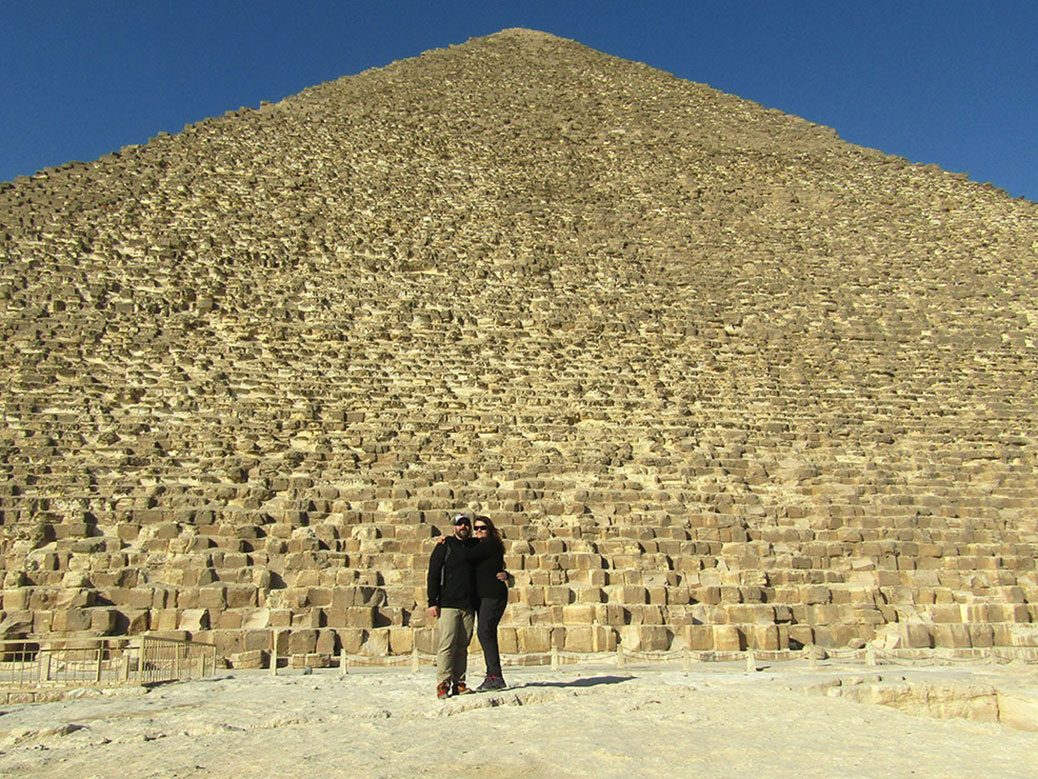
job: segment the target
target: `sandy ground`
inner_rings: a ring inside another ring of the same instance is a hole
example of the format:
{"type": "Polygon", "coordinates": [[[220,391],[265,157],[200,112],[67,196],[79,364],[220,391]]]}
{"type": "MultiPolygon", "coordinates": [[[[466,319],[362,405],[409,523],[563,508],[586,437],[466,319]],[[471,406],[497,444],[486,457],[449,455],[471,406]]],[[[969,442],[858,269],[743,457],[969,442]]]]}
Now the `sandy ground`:
{"type": "Polygon", "coordinates": [[[355,670],[341,678],[336,670],[286,671],[275,677],[260,671],[224,671],[214,679],[89,695],[56,703],[0,707],[0,774],[7,776],[250,777],[322,775],[391,777],[420,775],[561,777],[722,774],[726,776],[956,776],[1035,777],[1038,773],[1038,665],[923,668],[824,665],[814,669],[798,663],[777,663],[752,673],[740,664],[701,664],[686,671],[674,666],[604,666],[507,668],[508,690],[437,701],[432,670],[355,670]],[[920,712],[998,717],[998,700],[1013,701],[1013,726],[961,718],[938,719],[920,712]],[[854,698],[885,698],[909,711],[858,701],[854,698]]]}

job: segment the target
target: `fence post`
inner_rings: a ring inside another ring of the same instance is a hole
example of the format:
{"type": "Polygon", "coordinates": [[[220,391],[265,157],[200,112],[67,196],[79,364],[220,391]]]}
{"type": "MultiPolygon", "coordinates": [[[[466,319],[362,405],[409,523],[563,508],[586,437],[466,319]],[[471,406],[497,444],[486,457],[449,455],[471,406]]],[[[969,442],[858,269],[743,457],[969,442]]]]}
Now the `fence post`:
{"type": "Polygon", "coordinates": [[[138,657],[137,680],[139,684],[143,684],[146,653],[146,643],[147,639],[145,635],[141,635],[138,657]]]}
{"type": "Polygon", "coordinates": [[[866,644],[865,651],[866,666],[876,666],[876,659],[875,648],[871,642],[866,644]]]}
{"type": "Polygon", "coordinates": [[[51,653],[49,649],[45,650],[41,649],[37,656],[40,664],[39,673],[39,680],[42,682],[49,682],[51,678],[51,653]]]}
{"type": "Polygon", "coordinates": [[[560,666],[560,661],[558,648],[554,644],[551,648],[551,670],[558,670],[560,666]]]}
{"type": "Polygon", "coordinates": [[[755,672],[757,671],[755,655],[754,650],[751,648],[747,650],[746,661],[746,672],[755,672]]]}
{"type": "Polygon", "coordinates": [[[683,669],[686,674],[691,670],[691,650],[686,646],[683,652],[683,669]]]}
{"type": "Polygon", "coordinates": [[[618,669],[626,669],[626,662],[624,653],[622,645],[618,644],[617,647],[617,655],[616,660],[618,669]]]}
{"type": "Polygon", "coordinates": [[[272,628],[271,635],[271,644],[269,664],[269,669],[272,676],[277,676],[278,650],[277,646],[278,642],[278,631],[272,628]]]}
{"type": "Polygon", "coordinates": [[[345,647],[341,647],[340,652],[340,657],[339,676],[344,678],[348,673],[348,656],[345,647]]]}
{"type": "Polygon", "coordinates": [[[104,645],[102,641],[97,648],[96,666],[94,679],[95,683],[100,683],[102,678],[104,645]]]}

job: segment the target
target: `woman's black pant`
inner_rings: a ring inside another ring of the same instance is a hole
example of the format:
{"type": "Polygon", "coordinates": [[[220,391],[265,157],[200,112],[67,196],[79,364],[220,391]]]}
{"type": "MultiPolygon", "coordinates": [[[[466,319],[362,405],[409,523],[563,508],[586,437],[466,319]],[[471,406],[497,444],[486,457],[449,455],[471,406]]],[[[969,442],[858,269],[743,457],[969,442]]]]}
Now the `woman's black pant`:
{"type": "Polygon", "coordinates": [[[500,656],[497,633],[498,626],[503,616],[507,603],[507,599],[487,598],[481,598],[479,607],[477,621],[477,634],[482,650],[486,667],[486,676],[502,677],[500,656]]]}

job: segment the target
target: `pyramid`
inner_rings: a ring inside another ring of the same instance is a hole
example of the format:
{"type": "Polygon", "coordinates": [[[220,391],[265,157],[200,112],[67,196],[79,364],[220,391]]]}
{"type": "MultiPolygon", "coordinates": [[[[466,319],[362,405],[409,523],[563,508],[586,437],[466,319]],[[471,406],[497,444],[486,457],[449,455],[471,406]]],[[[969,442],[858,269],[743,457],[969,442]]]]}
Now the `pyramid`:
{"type": "Polygon", "coordinates": [[[958,175],[841,141],[833,130],[541,32],[510,29],[187,126],[88,163],[74,162],[0,185],[0,383],[5,424],[0,434],[2,624],[4,635],[56,637],[163,635],[210,641],[235,663],[269,647],[274,630],[295,663],[320,664],[342,652],[384,655],[431,649],[433,629],[425,615],[425,570],[433,542],[460,508],[486,514],[501,528],[514,584],[500,633],[503,652],[717,650],[884,645],[958,648],[1038,645],[1038,348],[1038,206],[958,175]]]}

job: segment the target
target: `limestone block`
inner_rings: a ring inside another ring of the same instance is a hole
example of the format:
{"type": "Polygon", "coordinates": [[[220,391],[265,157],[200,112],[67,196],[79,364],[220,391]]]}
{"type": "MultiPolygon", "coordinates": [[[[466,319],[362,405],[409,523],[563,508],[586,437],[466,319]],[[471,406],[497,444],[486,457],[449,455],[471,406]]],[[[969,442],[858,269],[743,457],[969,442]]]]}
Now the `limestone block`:
{"type": "Polygon", "coordinates": [[[544,599],[545,605],[553,606],[555,605],[564,606],[572,602],[572,594],[569,586],[550,586],[544,589],[544,599]]]}
{"type": "Polygon", "coordinates": [[[314,629],[322,627],[321,620],[321,614],[319,610],[307,608],[293,611],[291,617],[291,627],[299,629],[314,629]]]}
{"type": "Polygon", "coordinates": [[[229,661],[231,668],[240,669],[261,669],[269,667],[269,652],[265,650],[247,650],[229,654],[229,661]]]}
{"type": "Polygon", "coordinates": [[[908,648],[931,648],[934,646],[932,634],[932,626],[924,624],[914,623],[916,624],[907,623],[898,625],[901,639],[901,646],[908,648]]]}
{"type": "Polygon", "coordinates": [[[221,630],[229,630],[240,629],[242,625],[243,613],[238,610],[224,610],[222,611],[211,611],[211,618],[214,623],[214,629],[221,630]]]}
{"type": "Polygon", "coordinates": [[[974,623],[971,623],[966,626],[969,634],[969,641],[971,646],[979,648],[985,648],[994,646],[994,631],[991,625],[974,623]]]}
{"type": "Polygon", "coordinates": [[[271,617],[271,610],[266,608],[246,608],[242,610],[242,617],[241,628],[244,630],[260,630],[272,626],[271,617]]]}
{"type": "Polygon", "coordinates": [[[81,608],[68,608],[66,609],[57,609],[53,612],[52,629],[56,632],[60,633],[86,631],[91,629],[92,615],[89,610],[81,608]]]}
{"type": "Polygon", "coordinates": [[[563,624],[567,626],[572,625],[589,625],[595,620],[595,608],[591,605],[570,605],[562,607],[563,615],[563,624]]]}
{"type": "Polygon", "coordinates": [[[961,624],[950,624],[943,623],[934,625],[932,629],[933,643],[934,647],[961,648],[970,648],[972,645],[968,626],[961,624]]]}
{"type": "Polygon", "coordinates": [[[720,587],[714,586],[707,586],[709,587],[690,588],[690,596],[694,602],[709,604],[719,604],[721,601],[721,591],[720,587]]]}
{"type": "Polygon", "coordinates": [[[738,629],[732,625],[713,625],[713,646],[716,651],[742,651],[745,647],[744,638],[738,629]]]}
{"type": "Polygon", "coordinates": [[[670,648],[671,636],[670,632],[663,626],[645,625],[627,625],[619,629],[620,640],[624,649],[631,651],[644,651],[648,652],[665,651],[670,648]]]}
{"type": "Polygon", "coordinates": [[[374,627],[375,623],[375,609],[371,607],[356,606],[345,609],[345,623],[347,627],[369,629],[374,627]]]}
{"type": "Polygon", "coordinates": [[[688,625],[684,630],[686,647],[693,651],[709,651],[714,649],[714,633],[713,626],[707,625],[700,624],[696,625],[688,625]]]}
{"type": "Polygon", "coordinates": [[[318,630],[314,628],[302,628],[300,629],[293,629],[288,632],[288,637],[286,650],[286,654],[294,656],[299,655],[305,655],[316,652],[318,630]]]}
{"type": "Polygon", "coordinates": [[[517,654],[519,650],[517,629],[513,627],[499,627],[498,634],[499,649],[502,655],[509,654],[517,654]]]}
{"type": "Polygon", "coordinates": [[[317,639],[315,652],[319,655],[326,657],[330,656],[336,653],[338,648],[336,631],[327,629],[319,629],[317,632],[317,639]]]}
{"type": "Polygon", "coordinates": [[[811,626],[794,624],[788,626],[788,633],[789,643],[791,647],[795,644],[802,646],[808,646],[816,643],[815,639],[814,630],[811,626]]]}
{"type": "Polygon", "coordinates": [[[209,629],[209,613],[208,609],[198,608],[196,609],[184,609],[180,614],[178,622],[177,629],[193,633],[209,629]]]}
{"type": "Polygon", "coordinates": [[[256,651],[260,650],[267,651],[271,648],[273,639],[273,632],[269,630],[244,630],[240,632],[243,651],[256,651]]]}
{"type": "Polygon", "coordinates": [[[411,653],[415,642],[415,632],[413,628],[409,627],[389,627],[389,650],[392,655],[402,655],[411,653]]]}
{"type": "Polygon", "coordinates": [[[32,587],[19,587],[14,589],[5,589],[2,593],[3,610],[7,611],[19,611],[29,609],[30,595],[33,589],[32,587]]]}
{"type": "Polygon", "coordinates": [[[366,634],[360,653],[373,656],[385,656],[389,654],[390,628],[374,628],[365,632],[366,634]]]}
{"type": "Polygon", "coordinates": [[[55,593],[54,600],[54,608],[59,609],[64,609],[76,607],[81,608],[85,608],[93,606],[97,603],[97,592],[92,589],[81,587],[59,590],[55,593]]]}
{"type": "Polygon", "coordinates": [[[194,601],[199,608],[210,609],[216,611],[224,610],[228,606],[225,593],[226,587],[220,583],[199,588],[197,595],[194,601]]]}
{"type": "Polygon", "coordinates": [[[308,605],[316,607],[326,607],[332,605],[333,599],[333,589],[325,587],[310,587],[307,593],[307,601],[308,605]]]}
{"type": "Polygon", "coordinates": [[[575,602],[579,604],[595,604],[603,602],[604,598],[604,594],[601,587],[593,586],[582,587],[574,588],[575,602]]]}
{"type": "Polygon", "coordinates": [[[582,625],[580,626],[570,626],[566,627],[563,649],[568,652],[593,652],[594,637],[593,633],[594,629],[591,625],[582,625]]]}
{"type": "Polygon", "coordinates": [[[622,606],[613,603],[595,604],[595,620],[601,625],[605,625],[617,627],[625,625],[627,617],[627,612],[622,606]]]}
{"type": "Polygon", "coordinates": [[[767,651],[775,651],[785,648],[782,644],[780,633],[777,625],[755,625],[747,628],[748,643],[755,649],[767,651]]]}
{"type": "Polygon", "coordinates": [[[961,621],[962,613],[961,608],[959,604],[950,603],[948,604],[935,604],[927,609],[934,622],[941,623],[947,623],[952,622],[957,623],[961,621]]]}
{"type": "Polygon", "coordinates": [[[209,643],[213,643],[217,648],[217,654],[221,657],[229,658],[243,651],[243,646],[242,635],[240,631],[231,630],[225,631],[219,629],[208,634],[206,638],[209,643]]]}
{"type": "MultiPolygon", "coordinates": [[[[20,613],[24,614],[27,621],[31,621],[31,631],[37,635],[44,635],[50,632],[53,628],[53,620],[54,614],[50,611],[26,611],[20,613]]],[[[0,612],[0,622],[5,621],[4,616],[4,612],[0,612]]],[[[18,614],[20,612],[8,612],[8,615],[18,614]]]]}
{"type": "Polygon", "coordinates": [[[116,609],[107,607],[97,607],[89,609],[91,621],[90,628],[91,632],[97,635],[109,635],[115,632],[118,626],[119,620],[119,613],[116,609]]]}
{"type": "Polygon", "coordinates": [[[549,652],[551,648],[551,629],[546,627],[532,627],[521,627],[516,629],[519,649],[517,649],[521,653],[549,652]]]}
{"type": "Polygon", "coordinates": [[[179,611],[174,608],[162,609],[152,609],[150,613],[150,630],[167,632],[178,629],[179,619],[179,611]]]}
{"type": "Polygon", "coordinates": [[[659,606],[645,605],[632,605],[627,609],[630,615],[629,624],[661,625],[665,623],[663,607],[659,606]]]}

